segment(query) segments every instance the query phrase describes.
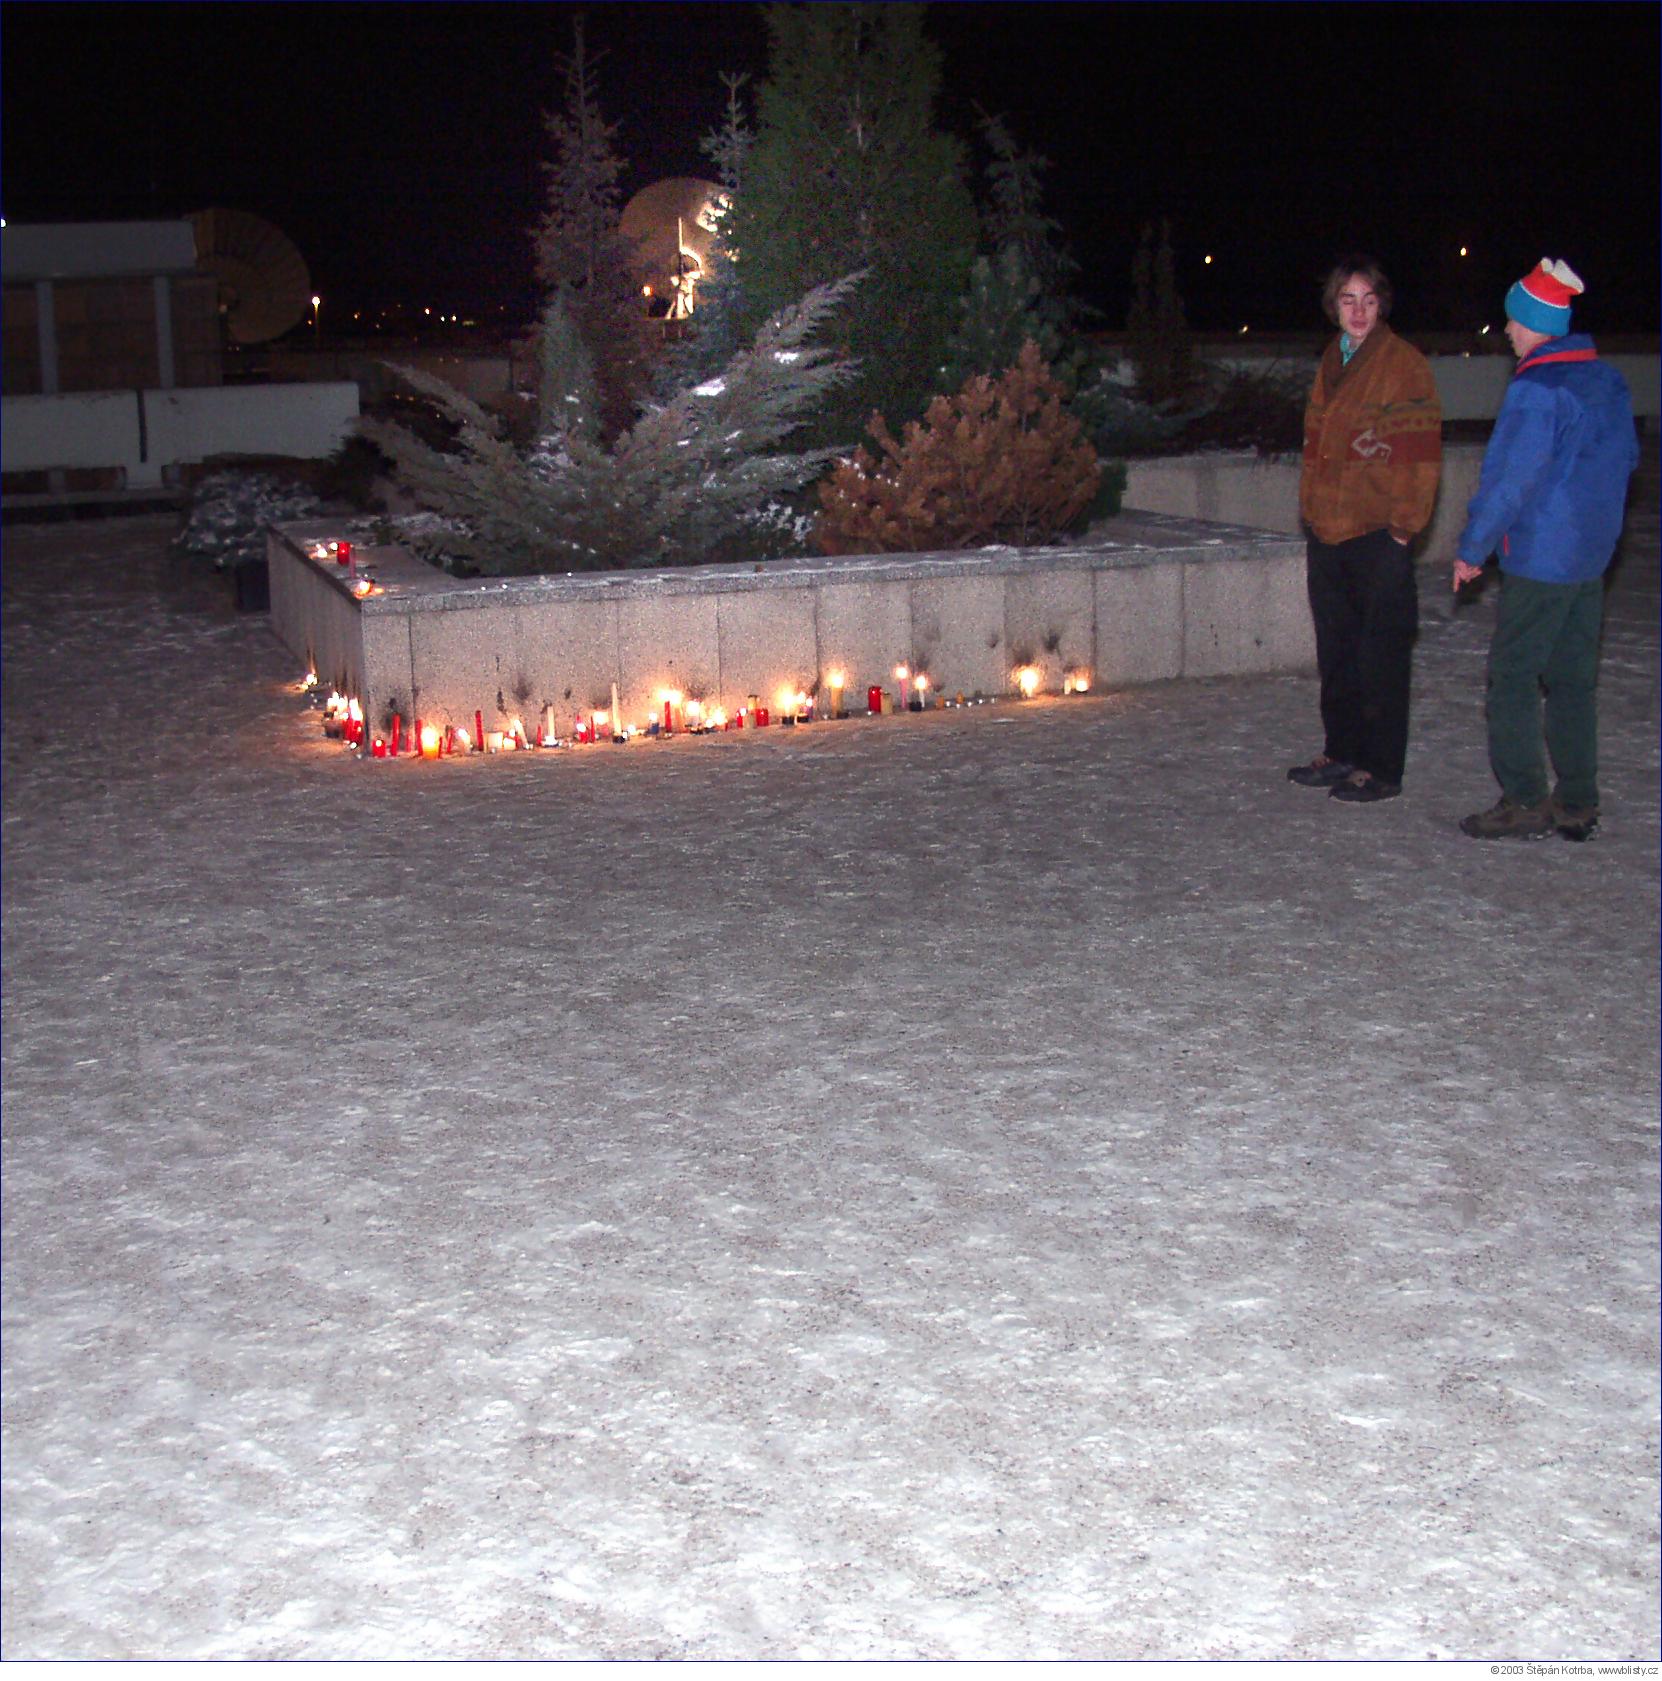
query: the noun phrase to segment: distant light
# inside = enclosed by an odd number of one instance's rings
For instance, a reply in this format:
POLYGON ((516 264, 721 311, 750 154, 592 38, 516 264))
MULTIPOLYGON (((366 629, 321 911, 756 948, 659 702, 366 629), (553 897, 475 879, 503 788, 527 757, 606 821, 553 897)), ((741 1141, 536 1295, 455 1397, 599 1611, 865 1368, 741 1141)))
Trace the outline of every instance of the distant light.
POLYGON ((1239 329, 1240 334, 1246 334, 1249 330, 1248 325, 1244 324, 1239 329))
POLYGON ((1486 324, 1480 328, 1480 336, 1488 334, 1491 330, 1490 324, 1486 324))
POLYGON ((311 304, 314 310, 318 309, 321 303, 321 299, 319 295, 314 294, 311 298, 311 304))
POLYGON ((1462 245, 1459 249, 1459 255, 1462 259, 1468 256, 1468 246, 1462 245))
POLYGON ((1211 265, 1214 260, 1211 254, 1204 255, 1203 261, 1205 265, 1211 265))

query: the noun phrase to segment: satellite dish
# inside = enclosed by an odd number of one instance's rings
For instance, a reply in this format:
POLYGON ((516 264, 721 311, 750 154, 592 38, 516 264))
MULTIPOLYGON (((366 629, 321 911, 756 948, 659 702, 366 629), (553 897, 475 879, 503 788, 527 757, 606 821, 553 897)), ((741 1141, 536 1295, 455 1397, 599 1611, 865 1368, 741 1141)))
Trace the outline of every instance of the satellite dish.
POLYGON ((301 322, 309 306, 311 287, 309 273, 303 255, 277 227, 248 211, 209 208, 192 214, 198 267, 218 279, 220 309, 231 339, 240 344, 262 343, 278 336, 301 322))
POLYGON ((654 183, 633 196, 623 208, 619 222, 622 234, 636 243, 640 263, 653 287, 670 302, 670 314, 678 318, 692 313, 694 289, 708 268, 723 191, 719 184, 698 178, 676 177, 654 183))

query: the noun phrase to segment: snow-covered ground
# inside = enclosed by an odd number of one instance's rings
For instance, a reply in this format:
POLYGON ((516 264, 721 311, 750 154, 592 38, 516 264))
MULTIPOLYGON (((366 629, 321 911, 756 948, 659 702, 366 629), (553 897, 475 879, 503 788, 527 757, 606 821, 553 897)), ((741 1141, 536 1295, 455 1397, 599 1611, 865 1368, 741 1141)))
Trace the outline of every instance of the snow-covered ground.
POLYGON ((1482 672, 1493 599, 1454 613, 1428 578, 1407 793, 1380 807, 1346 807, 1283 780, 1319 744, 1310 677, 1215 680, 1074 700, 436 766, 364 764, 323 738, 267 625, 162 552, 175 521, 149 516, 4 534, 5 1658, 1655 1657, 1657 1653, 1658 650, 1654 492, 1616 595, 1603 678, 1605 832, 1592 845, 1467 842, 1454 822, 1494 798, 1483 749, 1482 672))

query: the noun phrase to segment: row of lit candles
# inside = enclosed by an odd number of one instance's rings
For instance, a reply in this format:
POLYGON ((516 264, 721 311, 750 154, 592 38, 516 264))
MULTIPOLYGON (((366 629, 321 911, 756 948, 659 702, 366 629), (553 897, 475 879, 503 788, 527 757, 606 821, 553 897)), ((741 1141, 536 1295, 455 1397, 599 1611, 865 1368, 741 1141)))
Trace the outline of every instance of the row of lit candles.
MULTIPOLYGON (((611 709, 599 708, 575 715, 570 737, 558 736, 553 706, 547 707, 533 741, 519 716, 511 719, 505 729, 486 731, 481 711, 474 712, 474 728, 432 725, 416 719, 406 739, 402 716, 394 713, 388 737, 369 736, 359 701, 332 690, 323 704, 323 732, 382 759, 410 754, 427 760, 477 751, 489 753, 674 735, 678 733, 699 734, 770 726, 774 714, 753 695, 734 714, 673 690, 659 690, 655 702, 663 711, 643 728, 618 724, 621 712, 614 683, 611 709)), ((960 692, 953 701, 935 693, 929 675, 901 665, 895 669, 901 711, 983 704, 987 697, 978 694, 968 701, 960 692)), ((781 726, 811 723, 819 715, 813 694, 786 686, 777 696, 777 721, 781 726)), ((876 716, 897 711, 894 694, 879 684, 867 690, 867 715, 876 716)), ((1039 669, 1027 664, 1012 673, 1017 691, 1026 699, 1037 694, 1042 678, 1039 669)), ((847 683, 843 672, 834 670, 826 679, 832 698, 829 718, 848 718, 841 701, 847 683)), ((1063 676, 1063 694, 1087 693, 1091 674, 1078 669, 1063 676)), ((314 690, 317 680, 314 672, 303 681, 302 689, 314 690)))

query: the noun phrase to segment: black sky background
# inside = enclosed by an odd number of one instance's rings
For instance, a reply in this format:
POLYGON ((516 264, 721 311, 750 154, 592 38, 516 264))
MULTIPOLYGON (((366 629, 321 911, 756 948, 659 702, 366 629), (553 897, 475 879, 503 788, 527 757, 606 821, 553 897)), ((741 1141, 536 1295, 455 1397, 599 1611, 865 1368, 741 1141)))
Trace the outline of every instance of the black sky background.
MULTIPOLYGON (((1655 332, 1658 322, 1659 6, 1655 4, 1196 4, 955 1, 930 5, 928 30, 945 55, 939 125, 973 143, 977 108, 1008 114, 1019 139, 1052 159, 1049 208, 1063 223, 1105 327, 1122 327, 1139 228, 1170 216, 1189 319, 1202 328, 1317 328, 1316 280, 1337 252, 1359 246, 1379 254, 1397 282, 1399 326, 1454 331, 1497 316, 1503 288, 1543 255, 1568 257, 1590 284, 1577 324, 1609 332, 1655 332)), ((65 4, 10 0, 0 8, 0 207, 9 222, 172 216, 215 205, 251 210, 278 224, 303 251, 330 321, 387 302, 527 315, 535 303, 528 231, 542 209, 543 113, 561 100, 557 55, 570 48, 573 5, 534 3, 65 4)), ((698 143, 721 119, 724 69, 766 75, 767 30, 754 4, 599 3, 584 6, 606 115, 619 123, 627 193, 667 175, 712 173, 698 143)))

